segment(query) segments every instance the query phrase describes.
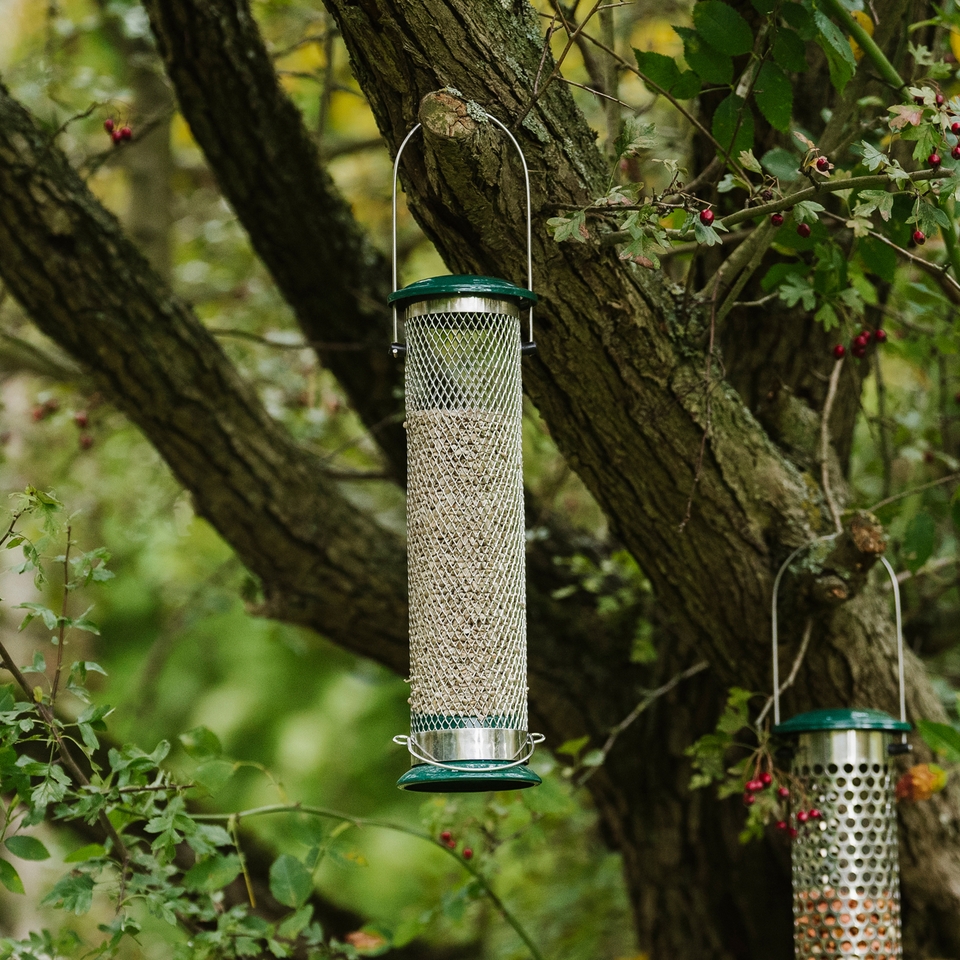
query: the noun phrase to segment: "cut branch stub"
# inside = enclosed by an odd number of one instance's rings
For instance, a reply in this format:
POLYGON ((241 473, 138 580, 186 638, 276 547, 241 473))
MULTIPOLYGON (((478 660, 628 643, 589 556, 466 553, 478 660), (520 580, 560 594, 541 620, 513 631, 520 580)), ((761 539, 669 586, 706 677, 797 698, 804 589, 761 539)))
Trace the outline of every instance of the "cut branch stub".
POLYGON ((833 548, 819 566, 819 572, 815 574, 810 589, 810 597, 817 603, 832 606, 846 601, 860 593, 864 586, 867 576, 886 548, 886 537, 882 526, 873 514, 858 511, 848 523, 844 531, 833 543, 833 548))

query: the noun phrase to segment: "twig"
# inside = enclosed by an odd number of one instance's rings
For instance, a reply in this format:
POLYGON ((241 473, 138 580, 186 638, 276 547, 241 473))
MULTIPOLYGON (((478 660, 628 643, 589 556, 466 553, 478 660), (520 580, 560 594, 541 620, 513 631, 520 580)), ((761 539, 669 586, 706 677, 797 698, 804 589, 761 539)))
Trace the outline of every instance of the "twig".
POLYGON ((680 683, 707 669, 709 665, 707 661, 701 661, 676 675, 660 687, 646 693, 644 697, 625 719, 611 729, 609 736, 600 751, 601 759, 599 764, 589 767, 575 783, 575 787, 581 787, 591 778, 609 754, 619 736, 636 721, 638 717, 658 699, 671 691, 680 683))
MULTIPOLYGON (((807 651, 811 639, 813 623, 812 619, 808 619, 806 625, 800 649, 794 661, 789 675, 780 687, 778 692, 780 696, 793 685, 807 651)), ((774 704, 774 696, 769 696, 755 723, 756 729, 760 729, 764 719, 774 704)))
POLYGON ((953 482, 960 482, 960 473, 954 473, 886 498, 867 508, 867 512, 873 512, 889 504, 914 495, 921 492, 934 487, 953 482))
POLYGON ((68 524, 66 532, 66 546, 63 561, 63 598, 61 608, 61 613, 58 627, 57 660, 55 672, 50 694, 51 704, 55 704, 58 691, 62 667, 66 628, 66 621, 70 586, 69 567, 69 561, 72 527, 68 524))
POLYGON ((874 351, 874 366, 877 395, 877 414, 879 433, 882 470, 883 496, 889 496, 892 482, 892 459, 890 449, 889 425, 886 418, 886 387, 882 372, 882 365, 880 359, 880 351, 874 351))
MULTIPOLYGON (((898 583, 902 583, 909 579, 918 577, 933 573, 945 567, 960 563, 960 557, 952 556, 938 558, 936 561, 928 561, 922 568, 915 572, 908 570, 904 570, 896 574, 898 583)), ((892 590, 892 586, 885 581, 884 588, 892 590)))
POLYGON ((370 345, 346 342, 300 341, 288 343, 272 340, 264 336, 243 330, 226 328, 208 328, 210 333, 217 337, 231 337, 249 340, 273 348, 283 350, 296 350, 313 349, 331 351, 358 351, 378 349, 383 350, 382 344, 370 345))
POLYGON ((197 814, 193 816, 198 821, 234 822, 238 825, 243 818, 284 813, 298 813, 338 820, 359 827, 365 826, 390 830, 406 834, 425 841, 445 852, 476 879, 487 897, 528 948, 534 960, 545 960, 533 939, 495 892, 487 879, 476 865, 462 857, 444 844, 425 832, 402 824, 376 818, 357 817, 327 808, 297 804, 274 804, 245 810, 230 814, 197 814))
POLYGON ((823 492, 837 532, 842 534, 843 528, 838 507, 834 500, 831 490, 829 474, 829 443, 830 439, 829 420, 836 395, 840 374, 844 362, 842 357, 835 361, 834 367, 831 373, 826 400, 822 412, 821 423, 819 456, 821 468, 821 479, 823 492))
POLYGON ((614 96, 608 94, 589 86, 573 81, 561 76, 557 79, 566 84, 579 88, 606 100, 611 101, 634 112, 636 108, 614 96))

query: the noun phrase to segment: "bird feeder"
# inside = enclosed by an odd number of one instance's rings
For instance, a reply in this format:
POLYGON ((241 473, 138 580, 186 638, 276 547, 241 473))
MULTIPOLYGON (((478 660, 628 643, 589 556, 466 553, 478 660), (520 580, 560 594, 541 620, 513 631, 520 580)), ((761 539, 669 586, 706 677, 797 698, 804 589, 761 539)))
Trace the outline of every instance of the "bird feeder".
POLYGON ((411 733, 394 739, 408 747, 413 767, 397 783, 402 789, 425 792, 471 792, 525 788, 541 782, 527 764, 541 736, 527 731, 525 536, 521 450, 522 400, 520 354, 532 351, 532 275, 529 177, 520 146, 499 120, 486 116, 504 130, 520 154, 526 180, 528 264, 527 289, 501 279, 481 276, 435 276, 397 290, 396 228, 397 176, 401 153, 419 124, 405 137, 395 160, 393 186, 393 354, 405 359, 405 421, 408 467, 407 504, 411 733), (527 313, 527 343, 521 338, 522 313, 527 313))
POLYGON ((902 957, 897 822, 895 803, 895 773, 890 756, 908 752, 905 700, 900 602, 896 576, 886 559, 880 558, 893 582, 896 612, 900 700, 900 719, 874 709, 822 709, 802 714, 780 723, 776 617, 776 599, 780 578, 797 551, 785 562, 776 579, 773 599, 774 733, 793 741, 792 776, 805 806, 818 808, 822 816, 801 825, 792 843, 792 874, 795 960, 898 960, 902 957))

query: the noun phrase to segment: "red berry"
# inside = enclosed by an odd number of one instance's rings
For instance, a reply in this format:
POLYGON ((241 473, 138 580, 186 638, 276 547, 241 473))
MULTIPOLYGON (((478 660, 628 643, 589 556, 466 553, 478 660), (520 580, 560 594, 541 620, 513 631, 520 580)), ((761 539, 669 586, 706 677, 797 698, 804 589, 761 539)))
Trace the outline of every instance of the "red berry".
POLYGON ((861 333, 852 340, 852 348, 861 347, 866 347, 869 341, 869 334, 861 333))
POLYGON ((87 433, 82 433, 79 438, 79 445, 82 450, 88 450, 93 445, 94 441, 93 436, 87 433))
POLYGON ((115 145, 119 144, 122 140, 121 132, 118 130, 114 130, 111 134, 112 141, 115 145))
POLYGON ((799 236, 803 238, 808 238, 811 233, 811 228, 809 224, 805 223, 801 223, 797 226, 796 231, 799 236))
POLYGON ((952 148, 951 152, 951 156, 955 159, 960 160, 960 143, 952 148))
POLYGON ((798 834, 798 830, 794 827, 789 827, 789 835, 791 839, 797 838, 798 834))
POLYGON ((125 125, 126 126, 121 127, 119 131, 121 139, 128 141, 132 139, 132 131, 130 127, 125 125))
POLYGON ((452 837, 451 831, 446 830, 440 833, 440 840, 445 843, 449 843, 452 837))
POLYGON ((943 106, 945 99, 941 93, 937 93, 935 97, 935 102, 938 107, 943 106))
POLYGON ((699 217, 701 223, 706 226, 710 226, 714 222, 715 216, 714 212, 710 209, 701 210, 699 217))
POLYGON ((854 345, 851 349, 851 353, 855 358, 860 359, 864 358, 866 353, 866 347, 859 345, 854 345))
POLYGON ((940 155, 933 151, 928 157, 928 162, 930 166, 935 168, 940 166, 942 162, 940 155))
POLYGON ((841 344, 837 344, 833 349, 833 354, 836 359, 840 359, 845 356, 846 350, 845 346, 841 344))
POLYGON ((882 329, 879 329, 874 332, 874 337, 875 341, 881 343, 887 341, 887 335, 886 331, 882 329))
POLYGON ((776 828, 781 831, 786 831, 789 825, 788 825, 787 821, 782 820, 777 822, 776 828))
POLYGON ((769 786, 772 782, 772 776, 769 772, 763 771, 760 775, 759 779, 763 787, 769 786))
POLYGON ((925 243, 926 237, 924 233, 918 229, 914 231, 912 237, 913 241, 918 245, 922 245, 925 243))
POLYGON ((951 126, 951 131, 955 134, 960 134, 960 121, 954 121, 951 126))
POLYGON ((48 411, 44 405, 37 405, 33 407, 31 415, 34 422, 42 421, 47 415, 48 411))
POLYGON ((471 848, 468 847, 463 850, 462 854, 464 859, 468 860, 473 857, 473 852, 471 848))
POLYGON ((830 163, 827 157, 819 157, 816 162, 817 169, 821 172, 827 172, 830 167, 830 163))
POLYGON ((754 794, 750 793, 745 793, 743 797, 743 803, 747 806, 751 806, 755 804, 756 798, 754 794))
POLYGON ((85 428, 88 424, 89 419, 86 411, 79 411, 74 414, 73 419, 76 425, 81 428, 85 428))
POLYGON ((789 798, 790 794, 789 790, 786 786, 782 786, 777 789, 777 794, 781 799, 785 799, 789 798))
POLYGON ((818 808, 814 808, 809 811, 809 818, 812 820, 817 820, 822 818, 822 813, 818 808))
POLYGON ((796 817, 798 822, 802 823, 806 823, 809 819, 809 815, 807 811, 802 810, 797 813, 796 817))
POLYGON ((103 126, 104 130, 108 133, 112 133, 115 126, 113 118, 108 118, 104 121, 103 126))
POLYGON ((935 456, 933 452, 928 450, 924 454, 924 459, 925 463, 929 464, 933 464, 936 460, 935 456))
POLYGON ((782 214, 778 213, 771 214, 771 222, 774 227, 779 227, 784 223, 784 218, 782 214))

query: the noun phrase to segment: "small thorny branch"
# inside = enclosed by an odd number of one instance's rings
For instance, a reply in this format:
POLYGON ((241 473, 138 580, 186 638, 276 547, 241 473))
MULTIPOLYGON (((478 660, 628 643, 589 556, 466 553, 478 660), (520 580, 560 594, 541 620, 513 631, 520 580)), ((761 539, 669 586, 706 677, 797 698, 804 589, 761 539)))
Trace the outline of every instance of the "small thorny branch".
POLYGON ((55 704, 60 682, 63 660, 69 594, 70 590, 69 559, 71 543, 72 527, 68 524, 66 532, 66 545, 63 560, 63 596, 58 627, 57 650, 57 660, 54 678, 51 688, 51 704, 55 704))
MULTIPOLYGON (((806 654, 811 639, 813 620, 808 618, 800 648, 787 678, 781 685, 778 692, 780 696, 793 685, 806 654)), ((761 730, 763 722, 773 705, 775 698, 771 695, 767 700, 755 723, 756 729, 761 730)))
POLYGON ((694 676, 707 669, 709 665, 707 661, 700 661, 691 667, 676 675, 660 687, 646 693, 644 697, 627 717, 613 728, 604 744, 600 749, 600 764, 588 767, 575 783, 575 787, 581 787, 590 779, 603 763, 613 747, 618 737, 648 708, 658 699, 671 691, 681 682, 694 676))
POLYGON ((834 499, 830 485, 829 466, 829 446, 830 442, 829 421, 837 391, 840 374, 843 366, 843 357, 836 360, 830 376, 828 391, 822 414, 819 456, 821 471, 821 481, 824 497, 826 501, 837 532, 842 534, 843 530, 839 509, 834 499))

